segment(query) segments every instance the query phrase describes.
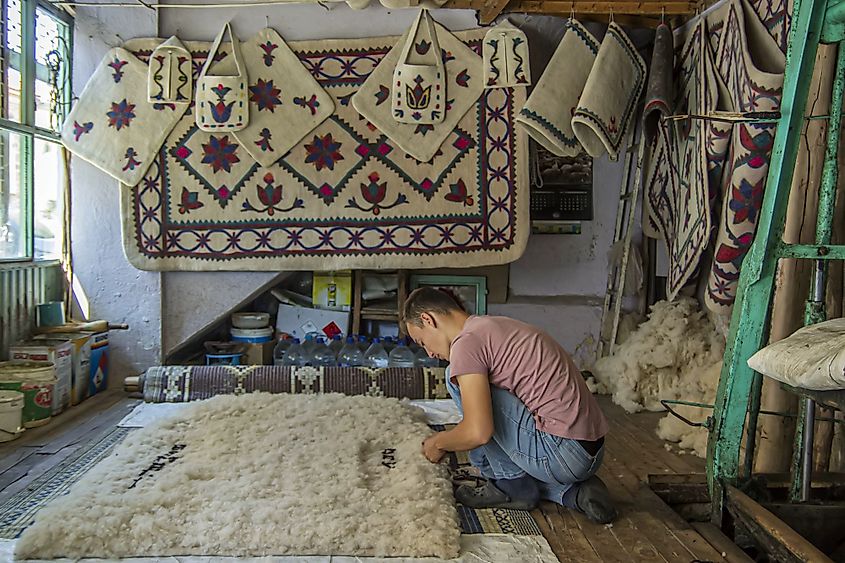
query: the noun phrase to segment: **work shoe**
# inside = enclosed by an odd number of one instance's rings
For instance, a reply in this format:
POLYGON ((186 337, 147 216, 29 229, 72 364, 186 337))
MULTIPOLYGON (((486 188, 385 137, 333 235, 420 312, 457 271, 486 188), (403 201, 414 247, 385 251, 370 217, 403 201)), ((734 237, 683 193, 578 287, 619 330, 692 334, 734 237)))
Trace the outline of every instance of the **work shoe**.
POLYGON ((578 489, 576 497, 576 508, 583 513, 591 520, 596 523, 605 524, 612 522, 617 516, 617 512, 610 498, 609 492, 606 486, 600 478, 594 475, 585 481, 578 484, 578 489))
POLYGON ((463 467, 459 467, 451 472, 451 481, 454 486, 469 485, 467 486, 476 487, 481 486, 487 480, 476 467, 470 466, 463 467))
POLYGON ((536 507, 539 501, 539 493, 536 482, 532 477, 526 475, 516 479, 486 480, 482 485, 475 487, 464 485, 458 487, 455 493, 456 500, 465 506, 472 508, 502 508, 522 510, 530 510, 536 507))

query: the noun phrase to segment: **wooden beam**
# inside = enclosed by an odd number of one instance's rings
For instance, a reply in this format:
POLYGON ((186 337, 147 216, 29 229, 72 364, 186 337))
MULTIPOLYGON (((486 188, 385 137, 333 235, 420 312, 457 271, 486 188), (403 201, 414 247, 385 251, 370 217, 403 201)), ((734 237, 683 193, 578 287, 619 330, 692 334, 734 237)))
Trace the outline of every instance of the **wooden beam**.
POLYGON ((488 23, 503 11, 522 13, 538 13, 567 16, 574 12, 578 15, 590 14, 648 16, 669 16, 694 14, 697 3, 690 1, 658 1, 652 0, 639 2, 635 1, 596 1, 530 0, 457 0, 449 0, 443 7, 450 8, 479 10, 481 23, 488 23), (490 19, 484 22, 485 17, 490 19))
POLYGON ((487 25, 493 22, 501 14, 502 10, 506 7, 510 0, 483 0, 483 6, 479 11, 479 23, 483 25, 487 25))
POLYGON ((726 507, 739 524, 743 525, 757 542, 762 549, 779 561, 800 562, 812 561, 816 563, 832 563, 831 559, 771 512, 733 486, 726 486, 727 500, 726 507))
POLYGON ((725 535, 714 525, 708 522, 691 522, 692 527, 714 547, 718 551, 723 554, 728 563, 753 563, 753 560, 725 535))

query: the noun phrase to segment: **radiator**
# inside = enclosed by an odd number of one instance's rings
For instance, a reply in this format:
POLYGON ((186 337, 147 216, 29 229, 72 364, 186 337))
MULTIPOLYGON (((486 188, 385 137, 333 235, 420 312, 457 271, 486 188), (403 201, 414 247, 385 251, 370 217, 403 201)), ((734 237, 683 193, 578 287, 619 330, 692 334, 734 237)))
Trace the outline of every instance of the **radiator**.
POLYGON ((63 299, 63 271, 58 261, 44 262, 20 264, 0 264, 0 360, 7 360, 10 345, 19 340, 29 337, 36 322, 36 304, 63 299))

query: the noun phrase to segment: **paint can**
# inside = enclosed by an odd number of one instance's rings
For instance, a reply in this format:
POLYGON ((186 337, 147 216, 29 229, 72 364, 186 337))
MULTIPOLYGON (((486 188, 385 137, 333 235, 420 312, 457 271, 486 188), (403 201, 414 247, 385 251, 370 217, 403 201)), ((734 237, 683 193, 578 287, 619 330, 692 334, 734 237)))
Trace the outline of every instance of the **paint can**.
POLYGON ((57 326, 61 326, 65 324, 64 303, 60 301, 53 301, 37 305, 37 325, 41 327, 57 326))
POLYGON ((22 423, 25 428, 37 427, 48 423, 52 415, 52 399, 56 383, 55 366, 50 362, 22 362, 9 361, 0 363, 0 390, 7 390, 16 391, 24 395, 24 401, 22 411, 22 423))
POLYGON ((25 430, 22 424, 22 415, 24 403, 24 397, 23 393, 16 391, 6 390, 0 392, 0 442, 5 442, 13 440, 21 435, 25 430))

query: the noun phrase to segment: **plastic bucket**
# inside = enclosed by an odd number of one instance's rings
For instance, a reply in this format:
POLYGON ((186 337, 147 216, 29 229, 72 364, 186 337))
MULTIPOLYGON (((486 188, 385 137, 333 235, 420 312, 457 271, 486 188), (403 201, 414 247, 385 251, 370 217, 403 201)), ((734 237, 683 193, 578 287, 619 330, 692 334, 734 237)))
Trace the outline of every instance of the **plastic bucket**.
POLYGON ((48 423, 52 415, 52 398, 56 382, 54 365, 50 362, 0 362, 0 390, 8 390, 20 392, 24 395, 24 402, 22 412, 22 421, 25 428, 37 427, 48 423))
POLYGON ((0 442, 10 441, 20 436, 24 430, 22 423, 22 415, 24 404, 24 394, 17 391, 5 390, 7 391, 0 391, 0 442))
POLYGON ((230 332, 232 340, 237 342, 254 343, 260 343, 269 342, 272 340, 273 330, 270 326, 265 328, 255 329, 244 329, 232 328, 230 332))

